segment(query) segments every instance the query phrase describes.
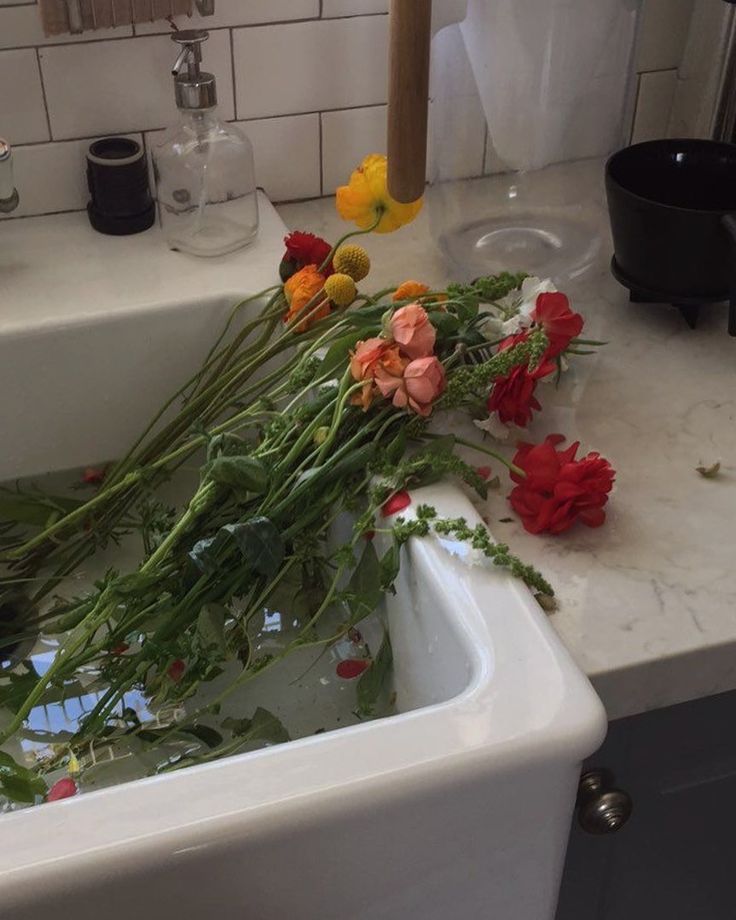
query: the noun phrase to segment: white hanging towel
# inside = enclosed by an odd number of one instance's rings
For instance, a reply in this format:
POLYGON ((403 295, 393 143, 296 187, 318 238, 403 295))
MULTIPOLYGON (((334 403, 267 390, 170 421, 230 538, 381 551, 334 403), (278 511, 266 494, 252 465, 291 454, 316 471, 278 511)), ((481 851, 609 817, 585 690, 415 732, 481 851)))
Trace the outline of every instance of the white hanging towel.
POLYGON ((495 151, 509 168, 522 171, 538 169, 556 162, 606 155, 616 146, 625 105, 639 4, 636 0, 469 0, 468 15, 460 26, 495 151))

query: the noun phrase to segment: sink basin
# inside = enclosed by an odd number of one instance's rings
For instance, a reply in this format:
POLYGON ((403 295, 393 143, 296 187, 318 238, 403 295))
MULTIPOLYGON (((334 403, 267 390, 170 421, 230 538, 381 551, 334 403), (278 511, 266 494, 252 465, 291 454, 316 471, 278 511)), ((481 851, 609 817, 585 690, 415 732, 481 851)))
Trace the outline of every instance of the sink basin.
MULTIPOLYGON (((525 587, 501 573, 474 565, 436 540, 411 541, 394 596, 387 598, 399 712, 392 717, 0 817, 0 918, 38 920, 53 913, 76 920, 128 920, 132 916, 189 920, 215 914, 220 920, 404 920, 412 916, 428 920, 550 920, 553 916, 581 761, 598 747, 605 730, 604 709, 525 587)), ((189 376, 207 351, 238 294, 234 288, 203 297, 138 304, 133 308, 22 327, 0 328, 0 425, 4 442, 0 479, 71 467, 118 455, 165 397, 189 376)), ((479 519, 468 499, 452 485, 442 483, 415 494, 445 515, 479 519)), ((243 257, 243 280, 247 288, 247 257, 243 257)))

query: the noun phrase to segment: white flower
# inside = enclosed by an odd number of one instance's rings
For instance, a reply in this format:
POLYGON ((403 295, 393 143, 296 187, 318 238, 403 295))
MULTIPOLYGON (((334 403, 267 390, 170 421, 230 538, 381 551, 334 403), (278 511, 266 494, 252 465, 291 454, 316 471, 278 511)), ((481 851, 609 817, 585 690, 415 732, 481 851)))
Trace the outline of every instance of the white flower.
POLYGON ((504 336, 514 335, 525 331, 532 325, 531 315, 535 310, 537 298, 543 293, 553 293, 557 290, 550 279, 541 279, 537 277, 531 276, 523 280, 521 288, 511 292, 499 301, 499 305, 506 312, 515 311, 514 315, 501 323, 500 330, 504 336))
POLYGON ((510 432, 510 428, 499 420, 498 413, 495 411, 489 415, 487 419, 481 420, 474 420, 474 425, 479 429, 485 432, 497 441, 504 441, 508 439, 510 432))

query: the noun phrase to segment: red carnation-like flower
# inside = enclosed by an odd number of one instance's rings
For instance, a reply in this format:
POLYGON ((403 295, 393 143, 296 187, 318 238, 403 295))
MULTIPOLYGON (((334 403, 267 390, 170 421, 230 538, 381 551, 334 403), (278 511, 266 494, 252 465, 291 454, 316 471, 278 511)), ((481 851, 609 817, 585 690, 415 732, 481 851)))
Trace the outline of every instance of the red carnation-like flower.
POLYGON ((615 472, 608 461, 595 452, 576 460, 579 441, 564 450, 557 450, 557 445, 566 439, 560 435, 549 435, 541 445, 521 444, 513 462, 527 475, 511 474, 516 485, 508 498, 514 510, 521 517, 525 530, 534 534, 548 533, 557 534, 567 531, 578 520, 590 527, 600 527, 605 521, 606 515, 604 509, 615 479, 615 472))
MULTIPOLYGON (((283 257, 280 268, 280 276, 284 283, 296 272, 308 265, 315 265, 318 269, 331 253, 332 246, 323 239, 313 234, 300 231, 294 231, 285 237, 286 252, 283 257)), ((327 277, 335 272, 331 261, 322 272, 323 276, 327 277)))
POLYGON ((551 358, 555 357, 567 349, 573 339, 580 335, 584 325, 583 317, 571 310, 568 298, 563 293, 541 293, 536 300, 535 310, 531 314, 532 320, 538 325, 543 327, 548 338, 549 342, 547 357, 551 358))
MULTIPOLYGON (((512 369, 509 374, 497 377, 487 401, 487 407, 490 413, 497 411, 500 421, 505 424, 514 424, 520 427, 526 427, 532 419, 534 411, 541 411, 541 405, 535 397, 537 382, 556 370, 556 365, 545 356, 535 369, 531 369, 526 365, 519 365, 512 369)), ((499 351, 512 347, 526 340, 526 333, 505 339, 499 346, 499 351)))

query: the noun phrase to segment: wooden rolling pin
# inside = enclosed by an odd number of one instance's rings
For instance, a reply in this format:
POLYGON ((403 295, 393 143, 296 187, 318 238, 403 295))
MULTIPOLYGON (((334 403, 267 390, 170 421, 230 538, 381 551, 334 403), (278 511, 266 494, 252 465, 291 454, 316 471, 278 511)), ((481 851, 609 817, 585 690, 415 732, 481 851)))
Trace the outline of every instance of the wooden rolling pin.
POLYGON ((402 203, 414 202, 424 194, 426 174, 428 107, 432 0, 392 0, 390 23, 391 27, 390 48, 388 126, 388 188, 393 198, 402 203))

